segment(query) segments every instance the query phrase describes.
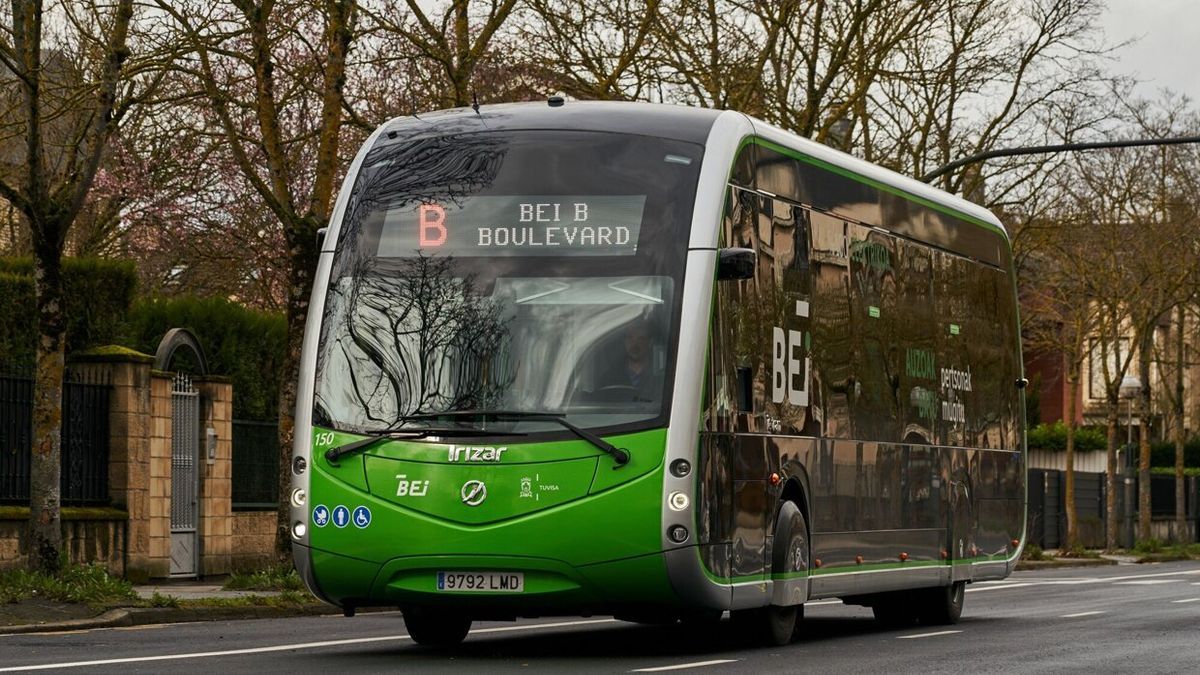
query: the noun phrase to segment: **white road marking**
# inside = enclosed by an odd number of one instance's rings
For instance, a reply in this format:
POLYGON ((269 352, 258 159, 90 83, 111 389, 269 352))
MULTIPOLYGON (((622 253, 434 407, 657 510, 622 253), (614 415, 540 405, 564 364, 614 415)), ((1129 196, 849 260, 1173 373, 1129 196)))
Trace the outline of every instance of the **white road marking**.
POLYGON ((1182 580, 1174 579, 1145 579, 1141 580, 1127 581, 1113 583, 1115 585, 1154 585, 1178 582, 1182 580))
POLYGON ((1200 598, 1186 598, 1188 599, 1183 599, 1172 601, 1170 601, 1174 604, 1178 604, 1195 602, 1200 601, 1200 598))
POLYGON ((903 636, 900 636, 896 639, 915 639, 939 636, 955 634, 964 632, 961 630, 950 630, 946 631, 941 631, 937 632, 920 634, 903 636))
POLYGON ((989 591, 994 590, 1000 590, 1037 585, 1033 583, 1010 583, 1005 585, 984 586, 978 587, 970 587, 964 590, 968 592, 989 591))
POLYGON ((737 662, 737 659, 720 659, 718 660, 713 660, 683 664, 639 669, 633 670, 629 672, 658 672, 703 667, 737 662))
POLYGON ((1088 612, 1083 612, 1065 615, 1062 615, 1061 618, 1076 618, 1104 614, 1104 611, 1086 611, 1088 612))
POLYGON ((829 605, 838 605, 845 604, 840 600, 825 600, 823 601, 807 602, 803 605, 807 607, 829 605))
MULTIPOLYGON (((285 651, 333 646, 401 641, 410 639, 409 634, 288 644, 230 650, 168 654, 144 657, 134 657, 33 665, 0 668, 0 673, 107 665, 204 658, 285 651)), ((585 620, 478 629, 471 631, 471 635, 478 634, 510 632, 543 628, 551 628, 610 623, 616 623, 616 619, 585 620)))

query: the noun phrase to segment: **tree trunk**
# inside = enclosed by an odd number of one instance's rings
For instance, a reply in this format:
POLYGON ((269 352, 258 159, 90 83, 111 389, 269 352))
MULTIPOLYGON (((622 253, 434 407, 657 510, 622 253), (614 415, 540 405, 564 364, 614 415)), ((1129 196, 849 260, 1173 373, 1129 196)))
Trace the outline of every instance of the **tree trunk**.
POLYGON ((1150 468, 1151 452, 1148 429, 1150 413, 1150 366, 1154 328, 1147 329, 1139 347, 1139 375, 1141 379, 1140 399, 1138 465, 1138 541, 1148 541, 1151 537, 1152 532, 1151 515, 1151 487, 1150 468))
POLYGON ((291 559, 291 520, 290 513, 291 467, 292 449, 295 438, 295 415, 301 354, 318 254, 316 227, 306 220, 300 227, 289 228, 289 259, 291 263, 288 292, 286 352, 283 365, 283 377, 280 383, 279 408, 279 461, 276 554, 281 563, 291 559))
POLYGON ((1106 422, 1107 442, 1105 513, 1105 550, 1110 551, 1116 551, 1118 543, 1118 529, 1117 494, 1118 487, 1117 474, 1116 439, 1118 419, 1117 404, 1110 399, 1107 404, 1107 418, 1106 422))
POLYGON ((30 488, 29 565, 31 569, 51 573, 58 571, 61 565, 61 446, 63 377, 65 365, 65 321, 62 304, 61 254, 53 255, 54 242, 45 242, 37 248, 34 271, 35 275, 38 335, 34 389, 30 488))
POLYGON ((1079 547, 1077 514, 1075 498, 1075 482, 1074 459, 1076 428, 1075 420, 1076 414, 1076 397, 1079 391, 1079 373, 1077 365, 1073 364, 1068 366, 1068 398, 1066 412, 1067 436, 1066 453, 1065 504, 1067 528, 1064 548, 1068 551, 1074 551, 1079 547))
POLYGON ((1185 351, 1184 343, 1185 327, 1185 306, 1181 303, 1177 309, 1177 335, 1175 372, 1174 425, 1173 433, 1175 445, 1175 542, 1182 543, 1190 540, 1185 509, 1185 486, 1184 467, 1185 463, 1184 440, 1185 431, 1184 422, 1184 385, 1185 351))

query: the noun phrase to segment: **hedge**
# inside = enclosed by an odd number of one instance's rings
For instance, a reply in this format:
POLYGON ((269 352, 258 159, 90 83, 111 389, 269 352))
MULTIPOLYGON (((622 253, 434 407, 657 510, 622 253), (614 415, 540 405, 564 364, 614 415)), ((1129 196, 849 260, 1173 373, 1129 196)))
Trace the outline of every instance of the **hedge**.
MULTIPOLYGON (((1151 444, 1151 467, 1175 467, 1175 446, 1173 440, 1164 442, 1156 442, 1151 444)), ((1184 444, 1185 467, 1200 467, 1200 437, 1194 437, 1184 444)))
MULTIPOLYGON (((1030 449, 1045 450, 1066 450, 1066 425, 1060 421, 1052 424, 1042 424, 1030 429, 1027 434, 1027 444, 1030 449)), ((1086 427, 1079 427, 1076 433, 1076 450, 1089 451, 1105 450, 1107 446, 1105 432, 1102 428, 1086 427)), ((1173 467, 1175 460, 1175 447, 1173 441, 1151 442, 1151 467, 1173 467)), ((1200 437, 1195 437, 1185 442, 1185 467, 1200 467, 1200 437)), ((1124 435, 1118 437, 1118 445, 1124 445, 1124 435)))
POLYGON ((286 345, 286 321, 283 314, 257 311, 221 298, 200 298, 184 296, 177 298, 150 298, 138 303, 129 315, 129 344, 140 351, 153 354, 166 331, 177 327, 186 328, 196 335, 205 353, 210 373, 232 378, 234 391, 233 412, 236 419, 273 421, 277 419, 278 393, 286 345))
MULTIPOLYGON (((1030 429, 1027 433, 1027 445, 1029 449, 1048 450, 1066 450, 1067 426, 1061 421, 1049 424, 1040 424, 1030 429)), ((1104 430, 1087 427, 1080 427, 1076 429, 1075 444, 1075 449, 1082 451, 1104 450, 1108 446, 1104 430)))
MULTIPOLYGON (((68 259, 63 260, 64 309, 67 324, 66 349, 68 353, 119 340, 124 331, 124 322, 137 292, 137 276, 134 262, 102 259, 68 259)), ((0 364, 29 367, 34 363, 37 340, 36 306, 32 258, 0 258, 0 364)))

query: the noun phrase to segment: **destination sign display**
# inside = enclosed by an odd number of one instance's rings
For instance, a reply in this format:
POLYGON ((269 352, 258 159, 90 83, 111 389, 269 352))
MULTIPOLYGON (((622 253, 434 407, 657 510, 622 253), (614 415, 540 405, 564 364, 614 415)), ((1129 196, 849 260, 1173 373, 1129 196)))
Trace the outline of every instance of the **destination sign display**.
POLYGON ((422 203, 388 211, 385 215, 377 253, 377 257, 410 257, 419 253, 439 253, 460 256, 619 256, 636 254, 646 195, 605 195, 503 196, 489 195, 469 197, 442 203, 422 203))

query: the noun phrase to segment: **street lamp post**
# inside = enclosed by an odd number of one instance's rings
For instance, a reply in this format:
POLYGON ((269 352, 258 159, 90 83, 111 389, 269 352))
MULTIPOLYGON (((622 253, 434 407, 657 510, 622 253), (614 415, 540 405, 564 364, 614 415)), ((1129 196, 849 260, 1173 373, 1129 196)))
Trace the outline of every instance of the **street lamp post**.
POLYGON ((1137 376, 1127 376, 1122 379, 1119 389, 1119 396, 1127 401, 1127 443, 1125 447, 1125 460, 1122 464, 1122 472, 1124 476, 1124 505, 1123 512, 1125 549, 1131 549, 1134 545, 1134 530, 1133 526, 1134 504, 1134 496, 1133 492, 1134 480, 1132 473, 1131 459, 1133 455, 1132 413, 1133 403, 1141 389, 1141 381, 1137 376))

